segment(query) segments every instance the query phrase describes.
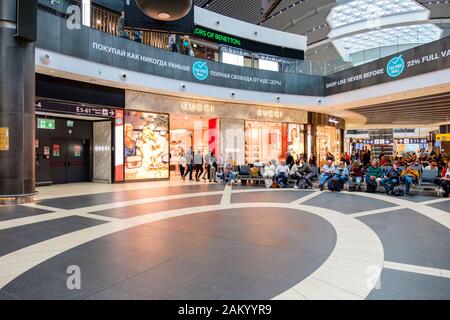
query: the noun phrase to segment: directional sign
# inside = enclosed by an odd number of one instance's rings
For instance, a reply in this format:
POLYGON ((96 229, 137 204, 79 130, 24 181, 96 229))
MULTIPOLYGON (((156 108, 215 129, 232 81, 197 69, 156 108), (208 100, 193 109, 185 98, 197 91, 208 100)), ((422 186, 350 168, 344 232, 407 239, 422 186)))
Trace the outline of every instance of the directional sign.
POLYGON ((36 110, 47 111, 59 112, 63 113, 83 115, 99 117, 115 118, 115 109, 106 107, 99 107, 91 105, 81 104, 73 104, 56 101, 41 99, 43 100, 37 100, 35 104, 36 110))

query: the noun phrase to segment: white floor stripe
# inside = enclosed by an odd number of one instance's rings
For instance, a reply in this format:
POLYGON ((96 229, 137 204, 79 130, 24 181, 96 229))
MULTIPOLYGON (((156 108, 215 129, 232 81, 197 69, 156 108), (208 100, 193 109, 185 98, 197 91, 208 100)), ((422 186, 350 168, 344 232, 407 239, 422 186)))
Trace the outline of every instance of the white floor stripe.
POLYGON ((290 204, 293 205, 298 205, 311 199, 321 194, 320 191, 313 191, 313 192, 309 194, 291 202, 290 204))
POLYGON ((397 206, 393 207, 391 207, 378 209, 370 210, 362 212, 357 213, 349 214, 348 215, 355 218, 358 217, 366 216, 381 213, 383 213, 395 211, 400 209, 402 209, 397 206))
POLYGON ((226 206, 230 204, 231 203, 232 187, 231 185, 226 185, 222 196, 221 203, 219 203, 223 206, 226 206))
POLYGON ((438 199, 430 200, 422 202, 419 203, 423 205, 427 205, 434 204, 444 202, 448 202, 449 206, 450 204, 450 198, 440 198, 438 199))
POLYGON ((383 267, 386 268, 395 270, 408 272, 421 274, 434 276, 446 278, 450 278, 450 270, 434 268, 427 267, 408 264, 398 263, 397 262, 385 261, 383 267))
POLYGON ((275 298, 278 299, 289 296, 293 298, 320 299, 363 299, 369 294, 373 287, 368 281, 367 270, 372 267, 382 268, 384 254, 381 242, 373 231, 367 226, 358 220, 332 210, 310 206, 273 203, 239 203, 226 206, 215 205, 181 209, 149 214, 112 222, 78 231, 47 240, 0 257, 0 289, 25 272, 56 255, 82 244, 109 234, 143 224, 168 218, 205 212, 234 208, 262 207, 285 208, 308 212, 320 216, 333 225, 337 234, 337 239, 335 247, 329 258, 310 276, 275 298), (339 259, 349 266, 349 270, 337 270, 333 263, 334 259, 339 259))

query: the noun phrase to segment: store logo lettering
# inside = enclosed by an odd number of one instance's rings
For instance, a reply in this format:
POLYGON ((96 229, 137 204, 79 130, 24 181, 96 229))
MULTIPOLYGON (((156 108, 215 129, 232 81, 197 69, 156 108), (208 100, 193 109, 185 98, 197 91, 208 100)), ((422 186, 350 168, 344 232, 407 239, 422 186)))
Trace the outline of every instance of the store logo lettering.
POLYGON ((393 57, 388 63, 386 69, 388 76, 395 78, 396 77, 400 76, 403 72, 405 68, 405 63, 403 58, 402 55, 398 55, 400 56, 393 57))
POLYGON ((198 61, 194 63, 192 67, 192 71, 195 78, 202 81, 208 78, 209 74, 209 70, 206 62, 200 61, 198 61))
POLYGON ((202 104, 188 103, 186 102, 181 105, 181 109, 184 111, 189 112, 210 113, 214 113, 215 110, 213 105, 206 104, 202 104))
POLYGON ((277 118, 281 118, 283 115, 281 111, 275 110, 266 110, 258 109, 257 112, 257 116, 262 117, 277 118))

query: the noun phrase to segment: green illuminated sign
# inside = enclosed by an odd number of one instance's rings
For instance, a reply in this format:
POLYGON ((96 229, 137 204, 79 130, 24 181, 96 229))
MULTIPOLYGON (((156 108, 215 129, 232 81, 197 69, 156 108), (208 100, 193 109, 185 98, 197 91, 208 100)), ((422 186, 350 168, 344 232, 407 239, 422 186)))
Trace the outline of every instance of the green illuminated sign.
POLYGON ((37 123, 38 129, 49 129, 54 130, 56 126, 55 121, 54 119, 46 119, 38 118, 37 123))
POLYGON ((233 37, 210 30, 200 27, 195 27, 193 34, 214 41, 228 44, 236 46, 241 46, 241 40, 233 37))

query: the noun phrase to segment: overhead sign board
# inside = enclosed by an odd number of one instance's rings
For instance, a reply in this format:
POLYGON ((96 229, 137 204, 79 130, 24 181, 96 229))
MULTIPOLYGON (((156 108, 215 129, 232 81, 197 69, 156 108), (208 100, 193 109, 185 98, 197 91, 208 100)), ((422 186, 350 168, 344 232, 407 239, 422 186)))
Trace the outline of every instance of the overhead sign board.
MULTIPOLYGON (((115 109, 107 107, 99 106, 95 106, 83 104, 71 104, 62 102, 43 99, 38 99, 35 104, 36 110, 39 111, 47 111, 63 113, 70 114, 83 115, 99 117, 106 118, 115 118, 115 109)), ((70 127, 69 123, 68 121, 67 126, 70 127)), ((45 129, 50 129, 49 127, 45 129)), ((73 125, 73 121, 71 124, 73 125)), ((39 122, 38 127, 39 129, 39 122)))
POLYGON ((440 141, 442 142, 446 141, 450 141, 450 133, 445 133, 447 134, 436 134, 436 141, 440 141))

